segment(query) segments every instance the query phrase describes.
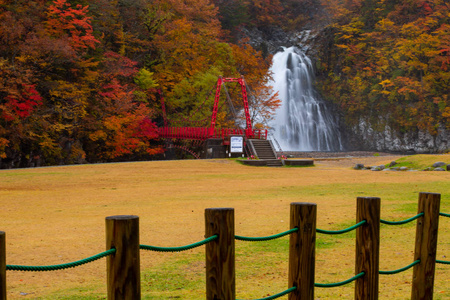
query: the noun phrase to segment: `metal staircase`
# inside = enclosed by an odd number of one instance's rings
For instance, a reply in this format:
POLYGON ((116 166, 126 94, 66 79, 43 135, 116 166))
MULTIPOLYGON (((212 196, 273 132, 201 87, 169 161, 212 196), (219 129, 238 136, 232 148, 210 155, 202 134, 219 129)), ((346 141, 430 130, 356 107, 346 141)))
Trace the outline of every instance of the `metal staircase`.
POLYGON ((267 166, 274 166, 272 167, 279 166, 283 166, 283 164, 281 160, 277 159, 276 153, 270 140, 256 139, 249 139, 248 141, 251 151, 259 160, 263 160, 265 161, 267 166))

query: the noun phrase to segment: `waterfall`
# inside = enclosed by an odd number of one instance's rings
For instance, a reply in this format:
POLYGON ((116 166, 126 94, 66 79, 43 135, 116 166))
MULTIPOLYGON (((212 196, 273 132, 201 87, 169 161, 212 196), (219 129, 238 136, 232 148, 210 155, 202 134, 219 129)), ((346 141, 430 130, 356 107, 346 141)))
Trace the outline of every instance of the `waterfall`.
POLYGON ((281 147, 283 151, 341 151, 343 148, 339 129, 337 119, 326 105, 323 100, 319 98, 317 92, 313 89, 314 74, 311 60, 303 53, 294 47, 290 47, 281 52, 276 53, 273 58, 272 71, 274 80, 273 85, 274 90, 279 92, 279 97, 282 102, 281 107, 277 110, 272 127, 275 139, 281 147))

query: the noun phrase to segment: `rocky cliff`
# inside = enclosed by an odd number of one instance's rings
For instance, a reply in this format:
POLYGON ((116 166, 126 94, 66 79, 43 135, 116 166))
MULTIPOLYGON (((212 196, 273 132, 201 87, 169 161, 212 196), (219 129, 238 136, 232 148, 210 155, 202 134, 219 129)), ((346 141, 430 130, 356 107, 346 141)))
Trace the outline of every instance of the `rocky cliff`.
MULTIPOLYGON (((436 136, 420 129, 414 129, 407 132, 401 132, 394 129, 387 125, 375 124, 373 120, 369 121, 367 117, 361 116, 359 123, 353 126, 349 126, 341 121, 340 130, 342 133, 344 145, 346 149, 354 151, 362 150, 371 151, 409 153, 440 153, 450 151, 450 130, 443 124, 438 128, 436 136)), ((250 39, 250 44, 255 48, 262 51, 265 55, 274 54, 286 47, 295 46, 316 62, 321 58, 317 56, 324 51, 319 51, 318 47, 324 47, 326 32, 320 29, 311 29, 295 32, 286 32, 279 28, 275 27, 262 31, 255 28, 242 30, 242 37, 246 37, 250 39)), ((345 120, 345 111, 340 111, 335 105, 331 105, 335 114, 339 115, 341 120, 345 120)), ((320 85, 320 81, 316 84, 320 85)))
POLYGON ((386 124, 382 130, 374 130, 373 125, 361 118, 358 125, 349 128, 348 145, 350 149, 366 150, 370 150, 388 152, 413 153, 443 153, 449 151, 450 147, 450 131, 445 129, 442 124, 438 129, 436 135, 431 135, 429 132, 417 129, 404 132, 396 131, 386 124))

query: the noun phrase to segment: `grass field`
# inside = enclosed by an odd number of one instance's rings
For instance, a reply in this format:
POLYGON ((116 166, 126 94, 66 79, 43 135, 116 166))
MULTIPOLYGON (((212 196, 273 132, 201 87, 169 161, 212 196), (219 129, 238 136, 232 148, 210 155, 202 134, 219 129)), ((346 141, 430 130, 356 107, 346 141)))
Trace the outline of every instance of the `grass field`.
MULTIPOLYGON (((351 169, 355 163, 373 164, 388 163, 401 157, 378 157, 317 161, 314 168, 273 168, 244 166, 232 160, 163 161, 51 167, 30 169, 0 170, 0 231, 6 231, 7 264, 28 265, 47 265, 65 263, 88 257, 105 250, 105 217, 113 215, 138 215, 140 219, 140 244, 159 246, 181 246, 204 239, 204 209, 212 207, 231 207, 235 209, 236 234, 244 236, 265 236, 289 230, 289 206, 291 202, 312 202, 318 205, 317 228, 332 230, 341 229, 356 223, 356 196, 373 196, 381 198, 381 218, 388 220, 401 220, 417 215, 418 192, 441 193, 441 212, 450 213, 450 172, 384 172, 358 171, 351 169)), ((105 258, 76 268, 49 272, 29 272, 7 271, 7 287, 8 299, 106 299, 106 269, 105 258)), ((204 246, 189 251, 177 253, 162 253, 141 251, 141 274, 143 299, 205 299, 204 246)), ((268 242, 236 242, 236 289, 239 300, 261 298, 287 289, 288 237, 268 242)), ((316 282, 325 283, 341 281, 354 276, 355 234, 351 232, 343 235, 331 236, 318 234, 316 254, 316 282)), ((395 270, 413 262, 415 222, 400 226, 381 225, 380 270, 395 270)), ((399 274, 380 276, 380 299, 410 299, 412 269, 399 274)), ((437 264, 435 282, 434 299, 450 299, 450 266, 437 264)), ((441 217, 438 241, 438 259, 450 261, 450 219, 441 217)), ((341 288, 315 288, 315 299, 353 299, 354 287, 352 283, 341 288)), ((437 156, 421 155, 402 159, 416 165, 430 165, 438 160, 450 163, 450 154, 437 156)))

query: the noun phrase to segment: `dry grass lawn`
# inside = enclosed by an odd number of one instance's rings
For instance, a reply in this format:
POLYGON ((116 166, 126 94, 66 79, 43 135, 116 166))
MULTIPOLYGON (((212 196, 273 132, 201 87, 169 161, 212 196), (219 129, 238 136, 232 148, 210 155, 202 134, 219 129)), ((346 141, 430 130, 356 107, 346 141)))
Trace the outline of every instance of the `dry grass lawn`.
MULTIPOLYGON (((247 236, 266 236, 289 229, 289 203, 294 202, 312 202, 318 205, 318 228, 334 230, 346 227, 355 223, 357 196, 375 196, 381 198, 381 218, 389 220, 401 220, 416 215, 418 192, 442 193, 441 211, 450 213, 450 172, 384 172, 356 171, 351 168, 355 163, 374 164, 387 163, 400 157, 379 156, 366 158, 316 161, 316 167, 302 168, 275 168, 243 166, 232 160, 161 161, 70 166, 12 170, 0 170, 0 230, 6 232, 7 264, 28 265, 47 265, 65 263, 88 257, 105 250, 105 217, 115 215, 139 215, 141 244, 160 246, 180 246, 202 240, 204 236, 204 209, 212 207, 231 207, 235 208, 236 234, 247 236)), ((7 271, 7 287, 8 299, 104 299, 106 294, 105 259, 76 268, 49 272, 27 272, 7 271)), ((239 298, 256 299, 287 289, 287 254, 273 249, 284 246, 278 243, 267 246, 237 242, 237 260, 237 294, 239 298)), ((204 286, 191 287, 169 275, 172 287, 160 287, 165 277, 160 271, 174 266, 191 280, 202 280, 204 274, 202 254, 203 247, 188 252, 171 254, 148 252, 141 252, 142 284, 144 299, 204 299, 204 286), (152 286, 158 286, 159 291, 152 290, 152 286)), ((316 262, 316 282, 338 282, 354 275, 354 233, 334 238, 319 235, 316 262)), ((382 225, 380 270, 398 269, 413 262, 415 223, 398 227, 382 225)), ((400 274, 380 277, 380 299, 410 299, 412 270, 400 274)), ((435 299, 450 299, 450 266, 438 265, 436 270, 435 299)), ((438 259, 450 260, 450 219, 440 217, 438 259)), ((316 299, 352 299, 354 284, 338 288, 316 290, 316 299)), ((450 163, 450 155, 442 155, 435 158, 450 163)))

